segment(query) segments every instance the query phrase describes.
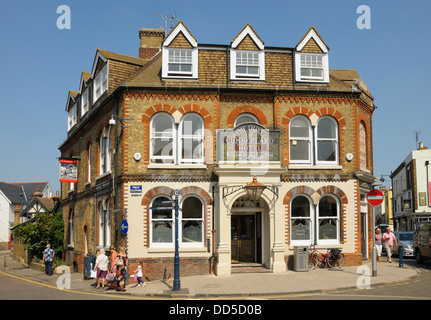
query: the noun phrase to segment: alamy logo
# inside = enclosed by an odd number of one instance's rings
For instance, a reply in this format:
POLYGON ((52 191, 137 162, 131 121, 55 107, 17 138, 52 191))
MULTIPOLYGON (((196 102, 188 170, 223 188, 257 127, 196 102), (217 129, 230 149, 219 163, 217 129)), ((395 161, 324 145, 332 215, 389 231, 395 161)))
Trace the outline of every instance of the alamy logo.
POLYGON ((61 5, 57 7, 57 14, 61 14, 57 19, 57 28, 61 30, 66 29, 71 29, 71 10, 69 6, 65 5, 61 5))
POLYGON ((357 7, 356 13, 361 14, 357 19, 356 24, 358 29, 362 30, 365 29, 371 29, 371 11, 369 6, 365 5, 361 5, 357 7))

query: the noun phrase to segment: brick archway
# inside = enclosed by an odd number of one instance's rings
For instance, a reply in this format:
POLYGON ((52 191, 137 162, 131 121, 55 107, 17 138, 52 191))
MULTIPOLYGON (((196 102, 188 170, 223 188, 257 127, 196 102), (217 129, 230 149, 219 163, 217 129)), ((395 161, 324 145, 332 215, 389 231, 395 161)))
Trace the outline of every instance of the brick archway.
POLYGON ((227 123, 229 127, 229 128, 233 128, 235 120, 240 114, 244 113, 248 113, 252 114, 258 118, 259 122, 262 126, 267 124, 267 120, 263 112, 258 108, 253 106, 245 105, 243 106, 239 106, 232 110, 227 119, 227 123))

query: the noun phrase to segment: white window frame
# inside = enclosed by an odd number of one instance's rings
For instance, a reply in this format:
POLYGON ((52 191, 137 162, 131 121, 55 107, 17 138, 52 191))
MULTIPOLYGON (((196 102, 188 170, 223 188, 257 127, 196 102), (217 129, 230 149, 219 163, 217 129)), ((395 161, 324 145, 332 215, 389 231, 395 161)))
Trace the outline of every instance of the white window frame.
POLYGON ((103 94, 105 92, 108 90, 108 67, 109 63, 107 63, 95 78, 93 84, 93 99, 95 103, 103 94))
POLYGON ((179 229, 179 245, 183 248, 203 248, 204 246, 205 232, 205 208, 204 203, 201 198, 194 194, 190 194, 185 197, 181 200, 180 205, 181 210, 179 210, 179 221, 178 219, 179 226, 178 231, 179 229), (202 229, 201 240, 200 242, 183 242, 183 231, 182 224, 183 226, 183 221, 201 221, 202 225, 202 229), (201 214, 202 214, 200 218, 183 218, 183 211, 182 209, 184 201, 188 198, 195 198, 199 200, 201 205, 201 214))
POLYGON ((177 161, 177 151, 176 153, 177 145, 177 130, 174 119, 169 113, 161 112, 154 114, 150 121, 150 164, 159 164, 153 160, 161 160, 162 163, 175 164, 177 161), (172 139, 172 155, 154 155, 153 144, 153 139, 161 139, 172 139), (158 117, 162 117, 163 116, 169 117, 171 122, 172 133, 166 132, 155 132, 153 128, 154 124, 158 117))
POLYGON ((291 246, 309 246, 313 244, 322 245, 340 245, 340 200, 334 195, 329 193, 322 195, 317 206, 314 206, 312 201, 308 195, 304 194, 299 194, 292 198, 290 205, 290 230, 292 230, 293 223, 296 219, 300 219, 309 220, 310 226, 310 232, 308 240, 292 240, 292 231, 290 236, 291 246), (336 231, 337 229, 337 238, 327 240, 323 239, 319 239, 319 231, 320 221, 324 219, 335 219, 337 222, 336 231), (303 197, 307 199, 309 203, 310 216, 305 218, 297 217, 292 217, 293 203, 294 199, 299 197, 303 197), (320 216, 319 207, 320 202, 323 198, 328 196, 336 200, 337 209, 337 217, 324 216, 320 216))
POLYGON ((317 238, 317 244, 320 245, 330 245, 339 244, 340 242, 340 200, 335 195, 331 194, 325 194, 319 199, 319 203, 316 207, 317 212, 316 215, 317 222, 316 224, 317 232, 316 231, 317 238), (336 239, 331 239, 327 240, 323 239, 319 239, 319 235, 320 221, 325 219, 331 219, 336 220, 336 225, 337 235, 336 239), (320 213, 320 206, 319 208, 320 202, 325 197, 329 197, 334 199, 337 207, 336 209, 337 211, 337 215, 336 217, 328 216, 321 216, 320 213))
MULTIPOLYGON (((205 240, 205 208, 203 200, 195 194, 190 194, 185 197, 180 201, 179 206, 180 207, 178 221, 178 237, 179 241, 178 243, 180 248, 203 248, 205 245, 205 240), (182 242, 182 221, 195 221, 197 220, 202 222, 202 238, 200 242, 182 242), (182 213, 182 205, 186 199, 191 197, 197 198, 200 202, 202 206, 202 214, 201 218, 183 218, 182 213)), ((171 218, 153 218, 153 212, 159 211, 150 209, 149 229, 149 236, 150 248, 166 248, 173 249, 175 246, 175 213, 173 209, 172 210, 171 218), (167 222, 171 224, 172 228, 171 242, 153 242, 153 221, 167 222)), ((163 194, 152 199, 150 203, 150 208, 156 206, 155 202, 161 198, 166 198, 170 200, 172 198, 163 194)))
POLYGON ((319 119, 315 127, 315 151, 316 149, 315 156, 315 163, 318 165, 338 165, 339 161, 339 154, 338 156, 339 150, 338 152, 339 146, 338 124, 338 123, 335 119, 329 116, 324 116, 320 118, 319 119), (333 161, 326 161, 320 160, 318 159, 319 145, 319 141, 330 141, 334 142, 335 154, 335 160, 333 161), (328 120, 332 122, 335 128, 335 138, 320 138, 318 135, 318 130, 319 124, 323 120, 328 120))
POLYGON ((295 52, 295 67, 296 81, 301 82, 314 82, 329 83, 329 70, 328 53, 307 53, 295 52), (321 60, 321 67, 303 66, 303 58, 306 58, 307 56, 311 58, 315 58, 319 57, 321 60), (317 69, 322 70, 322 76, 320 77, 306 76, 302 76, 301 71, 303 68, 312 69, 317 69))
POLYGON ((81 117, 85 115, 89 110, 89 91, 87 88, 82 95, 81 98, 81 117))
POLYGON ((164 78, 197 79, 198 77, 198 48, 174 48, 162 47, 162 78, 164 78), (170 52, 185 52, 190 53, 190 61, 184 62, 182 64, 191 64, 191 71, 169 71, 169 65, 175 63, 182 63, 180 62, 176 62, 170 61, 170 52))
POLYGON ((315 218, 315 214, 314 207, 311 200, 308 195, 303 194, 299 194, 292 198, 292 199, 290 203, 290 241, 292 246, 310 246, 313 242, 314 244, 314 232, 315 218), (310 228, 309 233, 309 239, 305 240, 292 240, 292 227, 295 220, 300 220, 298 219, 308 220, 310 228), (303 197, 306 198, 309 204, 309 210, 310 214, 309 217, 292 217, 293 203, 294 200, 299 197, 303 197))
MULTIPOLYGON (((150 248, 174 248, 175 240, 175 236, 174 232, 175 228, 175 213, 173 209, 172 208, 171 218, 153 218, 153 212, 157 212, 157 210, 154 210, 150 209, 149 222, 149 236, 150 248), (153 242, 153 221, 170 222, 172 227, 171 231, 172 233, 171 237, 173 241, 169 242, 153 242)), ((156 203, 157 199, 164 198, 166 198, 170 200, 172 198, 166 195, 159 195, 161 196, 157 196, 151 200, 150 204, 150 208, 156 206, 155 201, 156 203)))
POLYGON ((111 220, 110 205, 109 200, 103 200, 101 201, 100 201, 98 206, 99 216, 99 246, 106 248, 110 247, 111 243, 111 220))
POLYGON ((77 123, 77 105, 76 103, 69 109, 68 114, 68 131, 70 131, 77 123))
POLYGON ((313 132, 310 120, 306 117, 301 115, 299 115, 292 118, 289 124, 289 157, 290 163, 295 164, 306 164, 311 165, 313 160, 313 132), (295 143, 295 141, 307 141, 308 143, 308 150, 309 156, 307 160, 292 160, 292 151, 291 147, 290 147, 292 143, 295 143), (298 119, 301 119, 305 121, 308 125, 308 138, 304 137, 296 137, 292 136, 292 130, 291 130, 293 122, 298 119))
POLYGON ((100 175, 102 175, 111 171, 111 143, 110 130, 106 128, 104 128, 99 141, 99 148, 100 152, 99 156, 100 162, 100 175))
POLYGON ((230 79, 233 80, 252 80, 265 81, 265 51, 238 50, 230 49, 231 62, 230 73, 231 74, 230 79), (243 55, 244 54, 250 54, 257 55, 257 64, 238 64, 237 60, 239 55, 243 55), (241 73, 237 72, 237 66, 254 67, 258 66, 258 74, 245 73, 241 73))
POLYGON ((182 117, 180 121, 178 133, 179 139, 178 149, 179 153, 179 159, 178 163, 183 164, 181 163, 192 164, 203 164, 204 162, 205 141, 204 140, 204 123, 203 119, 199 114, 195 113, 187 113, 182 117), (194 158, 184 158, 182 145, 184 139, 189 139, 196 140, 200 141, 201 147, 201 153, 200 157, 194 158), (198 119, 200 125, 200 129, 198 129, 198 133, 195 132, 190 135, 184 135, 183 132, 184 124, 188 118, 198 119))

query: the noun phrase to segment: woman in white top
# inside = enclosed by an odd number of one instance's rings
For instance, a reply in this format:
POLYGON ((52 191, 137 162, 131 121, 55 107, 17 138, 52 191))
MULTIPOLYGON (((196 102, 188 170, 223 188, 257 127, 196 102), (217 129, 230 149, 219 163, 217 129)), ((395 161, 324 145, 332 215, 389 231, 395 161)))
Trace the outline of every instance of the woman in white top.
POLYGON ((103 248, 101 249, 100 250, 100 254, 97 256, 95 265, 94 270, 95 272, 97 269, 97 289, 100 288, 100 283, 102 280, 102 288, 104 288, 105 284, 105 279, 107 275, 109 259, 108 258, 105 254, 105 250, 103 248))

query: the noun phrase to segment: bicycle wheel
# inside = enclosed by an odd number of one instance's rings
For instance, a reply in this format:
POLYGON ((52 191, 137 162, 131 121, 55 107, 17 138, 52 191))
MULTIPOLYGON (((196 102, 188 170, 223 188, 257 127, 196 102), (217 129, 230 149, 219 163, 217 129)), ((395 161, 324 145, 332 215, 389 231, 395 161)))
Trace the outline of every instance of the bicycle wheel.
POLYGON ((340 253, 337 259, 332 259, 330 258, 327 262, 327 263, 330 268, 334 268, 336 269, 340 268, 344 265, 345 259, 343 253, 340 253))
POLYGON ((310 255, 309 253, 309 258, 308 267, 310 270, 314 270, 317 267, 318 263, 318 259, 316 254, 312 253, 310 255))

